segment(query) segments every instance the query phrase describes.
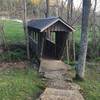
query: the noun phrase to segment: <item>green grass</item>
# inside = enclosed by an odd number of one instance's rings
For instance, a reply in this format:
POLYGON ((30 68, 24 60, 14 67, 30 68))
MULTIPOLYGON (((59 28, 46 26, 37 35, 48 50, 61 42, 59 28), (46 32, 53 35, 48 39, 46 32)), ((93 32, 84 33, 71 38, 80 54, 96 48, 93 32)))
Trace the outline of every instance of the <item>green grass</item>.
POLYGON ((88 66, 86 69, 86 74, 85 78, 86 76, 85 81, 81 82, 75 82, 78 83, 83 89, 83 91, 85 100, 100 100, 100 70, 99 66, 88 66))
MULTIPOLYGON (((23 24, 15 21, 9 20, 5 20, 3 21, 4 25, 4 30, 7 41, 7 42, 12 44, 13 42, 13 44, 16 43, 24 43, 25 41, 25 37, 23 28, 23 24)), ((3 22, 1 21, 0 21, 1 23, 3 22)))
MULTIPOLYGON (((81 26, 75 26, 75 28, 74 37, 76 42, 79 43, 81 38, 81 26)), ((90 30, 89 28, 88 30, 88 41, 91 42, 92 42, 92 36, 93 34, 90 30)), ((98 30, 96 34, 97 36, 98 38, 100 35, 99 31, 98 30)))
POLYGON ((27 68, 29 69, 8 69, 1 71, 0 72, 0 100, 36 100, 37 93, 38 95, 41 91, 42 92, 43 87, 43 83, 40 79, 38 73, 31 68, 27 68))
POLYGON ((85 100, 100 100, 100 82, 91 80, 86 80, 83 82, 78 82, 78 84, 82 87, 84 92, 84 96, 85 100))

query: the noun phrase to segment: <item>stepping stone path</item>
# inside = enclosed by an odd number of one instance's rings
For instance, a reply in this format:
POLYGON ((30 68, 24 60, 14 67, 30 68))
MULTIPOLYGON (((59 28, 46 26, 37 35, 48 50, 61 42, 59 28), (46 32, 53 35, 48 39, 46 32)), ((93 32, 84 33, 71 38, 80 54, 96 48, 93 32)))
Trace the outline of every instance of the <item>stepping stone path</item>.
POLYGON ((67 70, 69 67, 69 66, 64 64, 62 61, 58 60, 52 60, 42 59, 41 62, 40 68, 40 72, 44 74, 44 77, 48 80, 47 83, 47 87, 44 92, 37 100, 84 100, 83 96, 80 94, 79 89, 80 91, 80 86, 72 82, 72 78, 71 80, 67 75, 67 70))

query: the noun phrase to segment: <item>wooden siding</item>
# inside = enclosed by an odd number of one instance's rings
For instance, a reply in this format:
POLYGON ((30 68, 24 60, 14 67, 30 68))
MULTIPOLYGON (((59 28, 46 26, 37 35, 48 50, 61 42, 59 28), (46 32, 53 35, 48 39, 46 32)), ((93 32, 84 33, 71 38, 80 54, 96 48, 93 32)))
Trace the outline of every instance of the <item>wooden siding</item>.
POLYGON ((45 30, 46 33, 54 32, 57 31, 62 32, 66 32, 70 31, 65 25, 58 21, 58 22, 54 24, 50 27, 45 30))

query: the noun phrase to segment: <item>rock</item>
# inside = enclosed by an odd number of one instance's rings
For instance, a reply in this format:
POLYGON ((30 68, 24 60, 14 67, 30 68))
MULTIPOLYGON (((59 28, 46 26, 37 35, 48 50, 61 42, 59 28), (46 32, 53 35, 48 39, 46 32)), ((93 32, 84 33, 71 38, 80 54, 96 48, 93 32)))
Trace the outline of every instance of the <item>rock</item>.
POLYGON ((72 78, 66 77, 64 80, 67 82, 71 82, 72 83, 73 82, 72 78))
POLYGON ((67 82, 62 80, 49 80, 47 84, 48 87, 53 88, 59 89, 70 90, 81 90, 80 86, 74 83, 67 82))
POLYGON ((52 71, 48 72, 45 72, 44 77, 50 79, 60 79, 58 80, 63 79, 62 73, 59 71, 52 71))

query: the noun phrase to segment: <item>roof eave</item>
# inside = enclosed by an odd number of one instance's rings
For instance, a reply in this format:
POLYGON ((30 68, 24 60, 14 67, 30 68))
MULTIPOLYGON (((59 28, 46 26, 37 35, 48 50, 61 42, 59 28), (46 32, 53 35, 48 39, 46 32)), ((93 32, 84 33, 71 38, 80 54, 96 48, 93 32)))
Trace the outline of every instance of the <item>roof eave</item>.
POLYGON ((75 29, 71 26, 67 24, 64 20, 61 20, 63 19, 59 17, 59 20, 68 27, 71 31, 75 31, 75 29))
POLYGON ((47 26, 40 30, 40 32, 42 32, 52 25, 58 21, 60 21, 65 25, 72 31, 75 31, 75 29, 69 25, 59 17, 58 19, 57 19, 53 22, 47 26))
POLYGON ((37 28, 30 26, 27 27, 29 28, 33 28, 31 29, 35 31, 33 32, 40 32, 41 30, 37 28))
POLYGON ((60 19, 56 19, 55 21, 51 23, 47 26, 41 29, 40 32, 42 32, 55 23, 60 19))

